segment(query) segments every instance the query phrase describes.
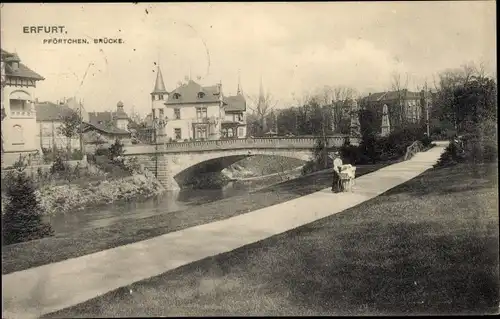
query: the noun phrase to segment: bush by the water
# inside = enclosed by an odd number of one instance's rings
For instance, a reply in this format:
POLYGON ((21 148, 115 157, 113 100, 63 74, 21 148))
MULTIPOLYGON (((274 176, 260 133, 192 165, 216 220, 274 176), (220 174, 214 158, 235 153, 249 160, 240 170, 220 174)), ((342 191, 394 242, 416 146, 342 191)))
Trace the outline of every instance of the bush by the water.
POLYGON ((42 217, 45 213, 36 194, 36 189, 33 182, 22 168, 6 174, 6 204, 2 216, 2 243, 6 245, 28 241, 43 238, 53 235, 53 231, 50 224, 44 223, 42 217))

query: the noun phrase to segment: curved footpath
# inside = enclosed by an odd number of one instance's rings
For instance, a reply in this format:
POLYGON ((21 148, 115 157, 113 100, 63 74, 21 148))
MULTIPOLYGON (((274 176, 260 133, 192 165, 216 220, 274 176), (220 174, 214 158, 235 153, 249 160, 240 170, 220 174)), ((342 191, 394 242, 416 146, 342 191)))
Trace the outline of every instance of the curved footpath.
POLYGON ((352 193, 332 194, 329 188, 321 191, 279 204, 220 221, 202 225, 167 234, 147 240, 56 263, 46 265, 2 276, 4 318, 35 318, 85 301, 110 291, 159 274, 198 260, 232 250, 340 212, 357 205, 415 177, 432 167, 446 147, 447 142, 437 142, 437 146, 425 152, 416 154, 412 159, 385 167, 375 172, 357 178, 352 193))

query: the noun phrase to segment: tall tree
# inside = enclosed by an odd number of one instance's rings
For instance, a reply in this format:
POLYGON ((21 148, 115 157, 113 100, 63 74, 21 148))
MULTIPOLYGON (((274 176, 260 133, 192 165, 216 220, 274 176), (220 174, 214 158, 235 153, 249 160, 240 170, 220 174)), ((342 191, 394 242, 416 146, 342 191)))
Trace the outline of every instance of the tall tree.
POLYGON ((264 93, 263 85, 261 79, 259 93, 258 97, 252 96, 246 96, 251 101, 252 105, 248 107, 257 117, 260 122, 260 128, 261 126, 260 132, 256 132, 258 136, 262 136, 265 132, 269 130, 267 126, 267 115, 274 109, 278 102, 272 95, 270 92, 264 93))
POLYGON ((67 146, 68 154, 72 153, 71 152, 71 146, 72 138, 78 134, 81 127, 81 122, 82 124, 81 118, 79 114, 73 111, 70 111, 60 116, 62 123, 58 128, 60 134, 66 137, 67 141, 67 146))
POLYGON ((397 118, 399 123, 396 124, 396 126, 401 127, 403 126, 406 120, 405 100, 407 92, 409 82, 410 78, 408 73, 405 74, 404 78, 402 78, 401 73, 394 71, 391 76, 392 78, 391 85, 392 91, 396 92, 397 98, 396 104, 397 110, 397 118))

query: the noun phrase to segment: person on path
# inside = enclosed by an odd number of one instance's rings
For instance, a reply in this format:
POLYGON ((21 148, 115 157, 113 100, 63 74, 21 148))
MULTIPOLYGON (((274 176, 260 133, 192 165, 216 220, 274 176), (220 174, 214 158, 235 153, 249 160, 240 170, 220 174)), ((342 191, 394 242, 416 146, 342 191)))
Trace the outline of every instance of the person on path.
POLYGON ((342 183, 340 175, 340 168, 343 164, 342 160, 338 152, 334 152, 333 170, 332 191, 333 192, 337 193, 342 191, 342 183))

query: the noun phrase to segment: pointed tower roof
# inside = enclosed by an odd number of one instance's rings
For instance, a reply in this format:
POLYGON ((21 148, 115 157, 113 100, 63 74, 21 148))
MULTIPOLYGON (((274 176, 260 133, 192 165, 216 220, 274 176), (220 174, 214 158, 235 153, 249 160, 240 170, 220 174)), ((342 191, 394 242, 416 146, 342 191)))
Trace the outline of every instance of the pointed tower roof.
POLYGON ((238 78, 237 91, 237 95, 242 95, 241 83, 240 74, 240 70, 238 70, 238 78))
POLYGON ((158 66, 157 75, 157 76, 153 92, 150 94, 163 93, 168 93, 166 90, 161 71, 160 66, 158 66))
POLYGON ((259 104, 265 102, 264 89, 263 90, 262 75, 260 78, 259 95, 259 104))

